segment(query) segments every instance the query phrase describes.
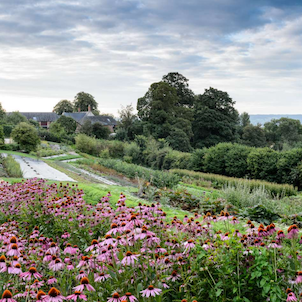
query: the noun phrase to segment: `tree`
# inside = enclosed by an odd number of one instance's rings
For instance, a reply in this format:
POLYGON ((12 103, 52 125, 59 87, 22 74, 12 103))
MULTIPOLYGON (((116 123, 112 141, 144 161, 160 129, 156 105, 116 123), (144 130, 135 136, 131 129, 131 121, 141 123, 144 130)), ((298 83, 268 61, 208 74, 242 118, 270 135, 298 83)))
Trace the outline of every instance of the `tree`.
POLYGON ((76 122, 73 118, 65 116, 61 116, 56 122, 51 124, 51 125, 57 123, 61 125, 65 130, 67 134, 73 134, 75 131, 77 127, 77 123, 76 122))
POLYGON ((80 108, 80 111, 88 111, 88 107, 90 106, 91 111, 97 110, 98 104, 95 100, 93 96, 88 93, 83 92, 79 92, 75 97, 74 102, 73 100, 74 110, 76 113, 80 108))
POLYGON ((22 122, 28 123, 28 121, 26 117, 18 112, 17 110, 16 112, 12 112, 11 114, 7 116, 6 121, 9 125, 10 124, 16 125, 22 122))
POLYGON ((66 132, 64 126, 56 121, 56 122, 51 123, 50 126, 49 131, 52 135, 56 137, 61 141, 61 140, 64 135, 65 137, 67 133, 66 132))
POLYGON ((136 125, 139 121, 137 115, 133 114, 134 109, 132 105, 127 105, 126 107, 122 107, 122 108, 119 112, 119 120, 118 127, 119 137, 124 139, 122 140, 134 140, 136 134, 138 134, 136 130, 137 125, 136 125))
POLYGON ((57 103, 53 109, 53 111, 59 115, 62 115, 62 113, 67 112, 73 112, 74 108, 72 102, 71 102, 67 100, 61 100, 61 101, 57 103))
POLYGON ((177 72, 171 72, 164 76, 163 75, 162 81, 167 83, 171 86, 175 88, 178 98, 178 102, 175 104, 178 106, 184 106, 193 107, 194 99, 194 95, 193 91, 189 88, 188 79, 179 73, 177 72))
POLYGON ((98 122, 92 125, 92 132, 95 137, 99 139, 108 139, 110 133, 110 129, 107 127, 98 122))
POLYGON ((93 134, 93 129, 92 124, 90 120, 86 120, 83 124, 80 130, 80 133, 85 134, 89 136, 92 136, 93 134))
POLYGON ((39 145, 40 141, 37 130, 31 125, 29 123, 21 122, 14 129, 11 134, 12 137, 15 142, 19 144, 20 148, 25 150, 26 152, 35 151, 36 151, 38 145, 39 145))
POLYGON ((244 128, 249 125, 251 125, 250 118, 249 114, 246 112, 242 112, 244 113, 240 114, 239 119, 240 125, 243 129, 244 128))
POLYGON ((5 139, 4 130, 2 125, 0 125, 0 146, 3 145, 4 145, 5 139))
POLYGON ((241 142, 246 145, 253 147, 265 147, 266 145, 266 138, 264 130, 259 123, 257 126, 250 124, 243 128, 242 138, 241 142))
POLYGON ((191 147, 189 138, 187 134, 182 130, 178 128, 175 128, 171 130, 170 134, 166 139, 166 140, 170 145, 173 149, 184 152, 189 152, 191 151, 191 147))
POLYGON ((0 120, 3 120, 5 118, 6 114, 5 110, 3 108, 1 102, 0 104, 0 120))
POLYGON ((275 149, 282 149, 284 142, 292 146, 296 143, 302 141, 302 126, 300 121, 298 120, 287 118, 281 118, 279 119, 272 119, 271 121, 264 124, 264 129, 268 142, 273 145, 275 149))
POLYGON ((156 138, 166 138, 169 134, 171 129, 171 125, 175 116, 175 105, 178 99, 176 89, 172 87, 168 84, 164 82, 160 82, 156 83, 153 83, 144 97, 138 99, 137 107, 138 113, 139 118, 144 122, 146 122, 146 129, 148 129, 149 133, 156 138))
POLYGON ((234 107, 235 102, 229 97, 228 93, 213 88, 205 89, 205 93, 196 97, 194 108, 194 118, 193 127, 195 147, 199 148, 212 146, 221 142, 232 142, 236 140, 237 136, 237 128, 239 115, 237 110, 234 107))

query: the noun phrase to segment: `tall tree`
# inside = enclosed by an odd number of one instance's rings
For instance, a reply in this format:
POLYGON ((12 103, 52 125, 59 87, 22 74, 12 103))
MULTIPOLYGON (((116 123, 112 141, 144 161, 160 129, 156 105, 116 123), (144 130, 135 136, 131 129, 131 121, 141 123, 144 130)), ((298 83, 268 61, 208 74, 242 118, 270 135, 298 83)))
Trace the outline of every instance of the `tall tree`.
POLYGON ((62 115, 62 113, 67 112, 73 112, 74 108, 72 102, 71 102, 67 100, 61 100, 61 101, 57 103, 53 109, 53 111, 59 115, 62 115))
POLYGON ((6 114, 5 109, 3 109, 1 102, 0 104, 0 120, 3 120, 5 118, 6 114))
POLYGON ((260 124, 259 124, 255 126, 251 124, 250 124, 243 128, 243 130, 241 142, 246 145, 253 147, 265 147, 266 145, 266 138, 264 130, 261 126, 260 124))
POLYGON ((139 99, 137 105, 138 115, 141 120, 146 123, 146 127, 150 133, 152 135, 156 138, 165 138, 168 136, 171 129, 171 125, 175 116, 176 112, 175 107, 178 100, 176 89, 171 86, 168 83, 162 82, 152 84, 145 96, 139 99))
POLYGON ((194 95, 193 91, 189 88, 188 79, 181 74, 177 72, 171 72, 164 76, 163 75, 162 81, 167 83, 171 86, 175 88, 178 97, 178 101, 176 102, 176 106, 185 106, 192 107, 194 102, 194 95))
POLYGON ((28 121, 26 117, 18 112, 19 111, 16 111, 11 113, 6 117, 6 121, 9 125, 10 124, 16 125, 22 122, 28 123, 28 121))
POLYGON ((137 130, 137 123, 140 123, 136 114, 134 114, 134 109, 132 105, 133 104, 125 106, 124 108, 123 106, 121 110, 119 110, 119 117, 118 130, 119 134, 123 133, 124 135, 123 140, 134 140, 137 130))
POLYGON ((51 124, 51 125, 55 123, 60 124, 64 129, 67 134, 70 134, 75 133, 77 127, 77 123, 76 122, 73 118, 69 117, 63 115, 55 122, 51 124))
POLYGON ((199 148, 212 146, 221 142, 230 142, 235 141, 237 134, 237 128, 239 116, 238 112, 234 107, 235 102, 229 97, 228 93, 210 87, 209 89, 206 89, 204 94, 196 97, 194 109, 194 120, 193 124, 194 140, 195 146, 199 148))
POLYGON ((273 144, 275 149, 282 149, 284 142, 292 146, 298 142, 302 142, 302 126, 300 121, 295 119, 287 118, 281 118, 279 119, 272 119, 271 121, 264 124, 264 130, 268 141, 272 146, 273 144))
POLYGON ((76 113, 80 108, 80 111, 88 111, 89 105, 92 112, 97 111, 98 105, 98 104, 95 100, 95 99, 91 94, 83 92, 79 92, 75 97, 74 102, 73 100, 74 110, 76 113))

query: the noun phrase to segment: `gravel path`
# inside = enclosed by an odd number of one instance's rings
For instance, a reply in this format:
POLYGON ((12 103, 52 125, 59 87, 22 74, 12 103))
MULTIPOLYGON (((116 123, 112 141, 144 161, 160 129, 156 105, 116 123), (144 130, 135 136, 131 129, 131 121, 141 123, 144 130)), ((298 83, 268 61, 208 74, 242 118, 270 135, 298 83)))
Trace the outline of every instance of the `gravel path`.
POLYGON ((64 173, 61 172, 51 167, 43 161, 34 159, 27 157, 23 157, 16 155, 12 155, 15 159, 20 165, 22 173, 24 178, 40 178, 59 181, 66 181, 75 182, 75 181, 64 173))
POLYGON ((55 155, 44 157, 42 158, 45 159, 51 159, 59 157, 67 156, 69 154, 64 154, 66 153, 63 154, 55 155))

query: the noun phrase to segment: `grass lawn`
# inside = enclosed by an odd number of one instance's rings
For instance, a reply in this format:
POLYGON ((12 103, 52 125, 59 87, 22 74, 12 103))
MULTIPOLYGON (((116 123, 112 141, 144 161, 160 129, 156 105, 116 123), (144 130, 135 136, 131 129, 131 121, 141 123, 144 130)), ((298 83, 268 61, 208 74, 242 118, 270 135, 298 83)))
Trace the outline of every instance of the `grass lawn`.
POLYGON ((33 155, 32 155, 25 153, 14 151, 0 150, 0 153, 4 153, 8 154, 17 155, 24 157, 28 157, 30 158, 37 159, 37 156, 33 155))

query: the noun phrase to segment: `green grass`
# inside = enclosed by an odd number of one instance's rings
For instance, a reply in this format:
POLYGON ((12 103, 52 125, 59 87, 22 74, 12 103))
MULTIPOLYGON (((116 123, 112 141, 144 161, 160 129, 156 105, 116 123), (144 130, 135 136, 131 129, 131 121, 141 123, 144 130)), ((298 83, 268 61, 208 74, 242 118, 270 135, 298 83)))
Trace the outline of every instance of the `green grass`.
POLYGON ((37 156, 33 155, 32 155, 25 153, 14 151, 0 150, 0 153, 4 153, 14 155, 18 155, 23 157, 34 158, 32 159, 37 159, 37 156))
POLYGON ((64 156, 57 157, 48 159, 54 161, 60 161, 73 159, 80 158, 78 159, 82 158, 81 156, 77 155, 66 155, 64 156))

